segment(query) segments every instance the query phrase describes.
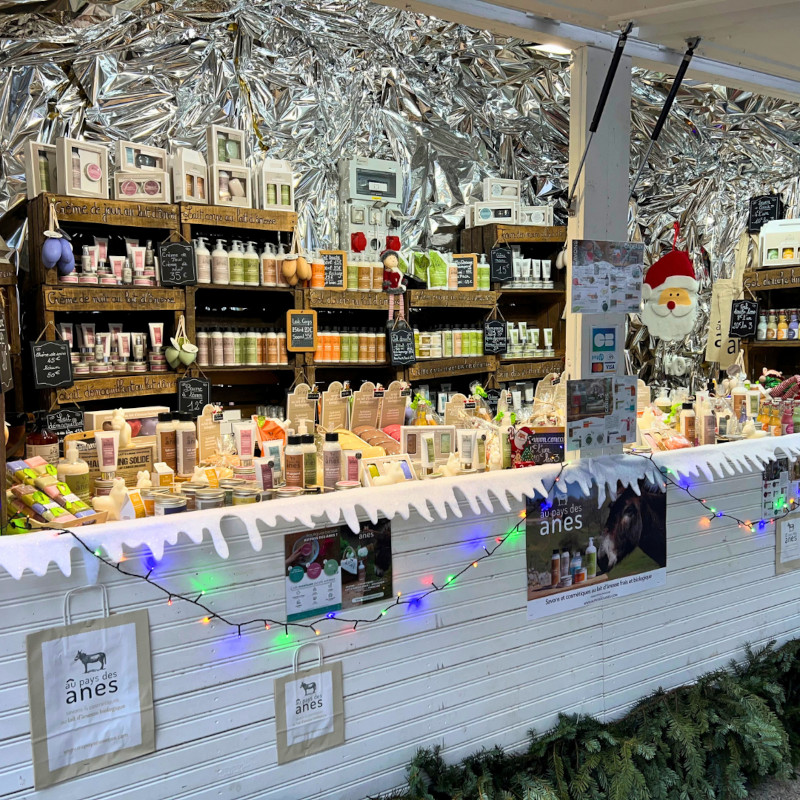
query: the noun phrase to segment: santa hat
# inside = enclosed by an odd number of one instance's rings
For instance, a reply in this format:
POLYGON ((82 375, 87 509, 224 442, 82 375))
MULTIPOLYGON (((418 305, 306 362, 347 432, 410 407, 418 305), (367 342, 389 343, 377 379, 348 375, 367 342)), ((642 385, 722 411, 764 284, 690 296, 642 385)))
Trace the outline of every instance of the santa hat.
POLYGON ((654 292, 669 288, 683 288, 693 292, 697 291, 699 286, 692 263, 686 251, 672 250, 657 261, 650 267, 644 279, 642 294, 644 300, 648 300, 654 292))

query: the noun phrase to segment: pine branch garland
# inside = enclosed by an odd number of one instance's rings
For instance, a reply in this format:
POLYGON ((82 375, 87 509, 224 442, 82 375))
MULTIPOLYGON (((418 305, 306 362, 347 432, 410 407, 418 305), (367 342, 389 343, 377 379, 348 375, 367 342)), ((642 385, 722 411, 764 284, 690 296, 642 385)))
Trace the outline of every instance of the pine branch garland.
POLYGON ((737 800, 747 797, 747 787, 768 777, 790 778, 800 758, 800 638, 776 648, 774 641, 756 651, 747 646, 743 661, 701 677, 695 684, 657 692, 636 704, 622 719, 606 724, 587 716, 560 715, 554 728, 540 736, 531 730, 528 751, 509 754, 498 747, 473 754, 456 765, 447 765, 439 747, 418 750, 408 769, 408 791, 384 800, 737 800))

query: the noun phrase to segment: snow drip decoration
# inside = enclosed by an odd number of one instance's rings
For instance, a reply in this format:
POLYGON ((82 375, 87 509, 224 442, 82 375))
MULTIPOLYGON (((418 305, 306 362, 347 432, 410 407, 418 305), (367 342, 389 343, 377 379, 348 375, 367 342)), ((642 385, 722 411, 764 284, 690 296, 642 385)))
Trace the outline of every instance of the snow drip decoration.
MULTIPOLYGON (((310 528, 343 522, 357 532, 360 515, 376 523, 379 517, 408 519, 413 512, 428 522, 463 517, 461 502, 466 502, 472 514, 498 513, 524 509, 524 497, 546 496, 561 466, 557 464, 418 482, 410 493, 406 484, 268 501, 258 504, 98 525, 79 530, 81 538, 94 548, 101 547, 112 561, 119 561, 125 551, 147 546, 159 562, 167 545, 175 545, 182 534, 198 545, 208 536, 220 558, 228 558, 229 552, 223 529, 246 531, 254 551, 262 550, 262 536, 277 528, 298 525, 310 528)), ((800 433, 775 439, 770 438, 697 448, 656 455, 652 460, 635 455, 608 456, 576 462, 566 467, 557 486, 577 483, 586 495, 593 483, 597 485, 600 505, 608 493, 616 490, 618 482, 637 491, 639 478, 646 476, 659 481, 658 469, 669 467, 684 477, 702 475, 711 480, 752 471, 760 471, 766 463, 781 455, 800 456, 800 433)), ((72 573, 72 549, 81 546, 71 537, 52 530, 0 538, 0 567, 19 580, 27 569, 37 576, 45 575, 52 561, 66 577, 72 573)), ((87 571, 91 578, 97 575, 97 561, 88 555, 87 571)))

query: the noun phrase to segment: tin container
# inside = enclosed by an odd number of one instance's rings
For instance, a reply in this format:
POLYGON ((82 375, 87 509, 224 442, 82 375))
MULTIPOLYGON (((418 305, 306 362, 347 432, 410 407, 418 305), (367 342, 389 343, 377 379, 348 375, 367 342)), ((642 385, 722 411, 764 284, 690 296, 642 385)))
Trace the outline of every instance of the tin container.
POLYGON ((94 488, 94 495, 98 497, 111 495, 110 494, 113 487, 114 481, 110 479, 99 479, 95 481, 94 488))
POLYGON ((205 484, 186 482, 181 485, 180 490, 181 494, 186 498, 187 506, 187 511, 192 511, 196 509, 195 498, 197 491, 207 488, 205 484))
POLYGON ((232 504, 233 506, 257 503, 261 501, 261 491, 258 489, 254 489, 247 487, 240 487, 233 490, 232 495, 232 504))
POLYGON ((587 568, 584 567, 575 571, 574 582, 575 584, 585 582, 587 579, 587 568))
POLYGON ((360 488, 362 484, 358 481, 349 481, 343 480, 336 482, 335 487, 336 491, 344 491, 352 489, 360 488))
POLYGON ((277 488, 274 492, 275 499, 281 499, 301 496, 304 492, 303 488, 294 486, 284 487, 277 488))
POLYGON ((225 491, 225 497, 224 506, 230 506, 233 504, 233 492, 235 489, 244 487, 246 482, 240 479, 227 479, 219 481, 219 488, 225 491))
POLYGON ((160 516, 185 512, 187 509, 187 502, 185 497, 173 494, 156 494, 154 500, 154 516, 160 516))
POLYGON ((233 468, 234 480, 242 480, 252 482, 256 482, 256 477, 255 466, 252 464, 234 467, 233 468))
POLYGON ((204 488, 197 489, 194 495, 195 505, 195 510, 204 510, 224 507, 225 503, 225 490, 221 489, 204 488))

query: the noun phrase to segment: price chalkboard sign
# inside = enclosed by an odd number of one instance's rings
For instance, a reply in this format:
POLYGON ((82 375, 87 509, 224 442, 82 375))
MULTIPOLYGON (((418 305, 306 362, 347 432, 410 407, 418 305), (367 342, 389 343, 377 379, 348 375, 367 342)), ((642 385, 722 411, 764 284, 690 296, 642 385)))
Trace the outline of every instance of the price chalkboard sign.
POLYGON ((10 349, 8 341, 5 320, 5 313, 0 310, 0 390, 4 393, 13 388, 13 375, 11 367, 11 362, 10 349))
POLYGON ((477 263, 477 256, 474 254, 464 254, 462 255, 454 255, 453 260, 457 269, 457 286, 458 290, 474 290, 476 287, 477 263))
POLYGON ((319 251, 324 263, 324 281, 326 289, 341 291, 347 289, 347 259, 346 252, 342 251, 319 251))
POLYGON ((766 223, 774 220, 783 219, 783 204, 779 195, 775 194, 757 196, 752 198, 749 202, 748 233, 759 233, 762 226, 766 223))
POLYGON ((414 335, 413 331, 405 321, 401 320, 394 326, 389 328, 387 332, 387 346, 390 356, 390 361, 393 366, 408 366, 416 363, 414 335))
POLYGON ((55 342, 46 341, 31 343, 31 348, 35 388, 40 389, 52 389, 73 386, 73 379, 70 349, 66 342, 55 342))
POLYGON ((195 417, 200 416, 203 412, 204 407, 210 403, 211 385, 210 381, 202 378, 180 378, 177 383, 178 411, 186 412, 195 417))
POLYGON ((45 415, 46 427, 58 436, 61 442, 66 435, 70 434, 83 432, 84 428, 84 414, 83 410, 78 408, 75 409, 63 408, 45 415))
POLYGON ((507 247, 497 247, 490 250, 490 280, 493 282, 504 282, 512 279, 513 275, 513 254, 511 249, 507 247))
POLYGON ((178 286, 193 285, 197 283, 197 275, 194 249, 193 245, 182 242, 172 242, 159 245, 159 257, 162 286, 178 286))
POLYGON ((758 302, 747 300, 734 300, 732 304, 729 333, 730 337, 739 338, 745 338, 755 336, 757 331, 759 308, 758 302))
POLYGON ((484 329, 484 354, 489 355, 496 355, 505 354, 508 349, 507 324, 503 321, 497 320, 488 320, 483 323, 484 329))
POLYGON ((317 315, 315 310, 289 310, 287 314, 286 328, 287 332, 287 350, 291 352, 315 352, 317 345, 317 315))

